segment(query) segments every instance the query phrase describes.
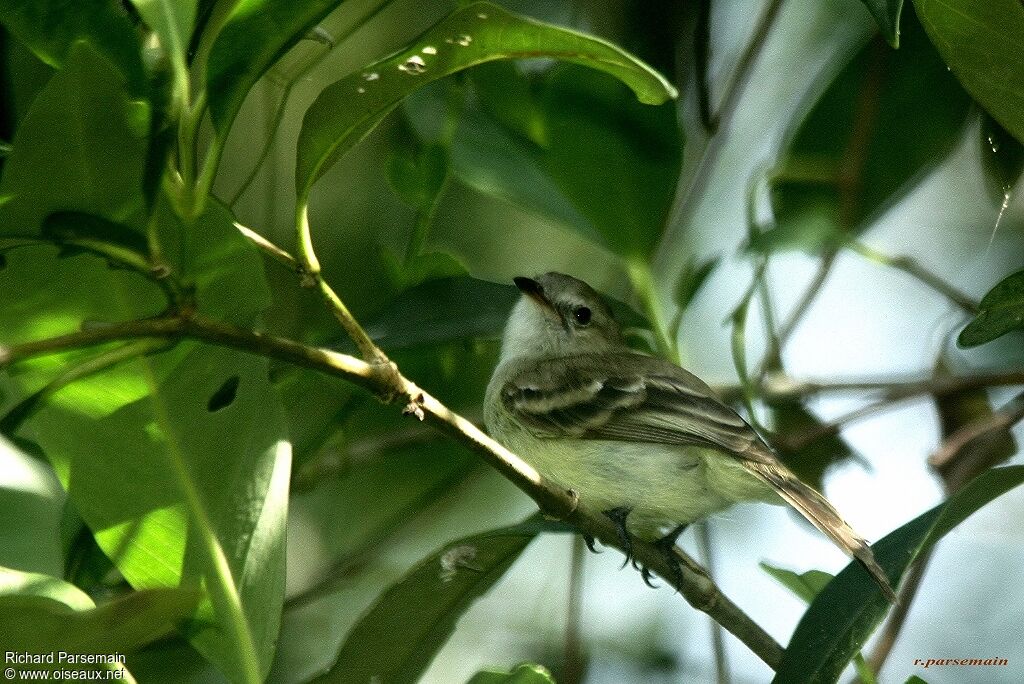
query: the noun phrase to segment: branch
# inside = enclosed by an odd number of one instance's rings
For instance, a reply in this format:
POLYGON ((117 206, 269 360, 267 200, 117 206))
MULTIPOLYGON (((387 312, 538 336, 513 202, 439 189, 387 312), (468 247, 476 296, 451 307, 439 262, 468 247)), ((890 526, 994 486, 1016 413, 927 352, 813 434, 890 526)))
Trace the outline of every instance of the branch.
MULTIPOLYGON (((601 540, 604 544, 622 549, 614 524, 604 516, 595 516, 578 509, 576 494, 561 489, 545 479, 531 466, 399 373, 393 365, 372 364, 348 355, 245 329, 202 317, 178 315, 116 323, 75 333, 0 349, 0 369, 25 359, 124 340, 153 338, 171 340, 192 339, 284 361, 348 380, 368 390, 385 402, 401 401, 406 403, 406 411, 467 446, 533 499, 545 514, 562 519, 582 532, 601 540)), ((733 634, 773 669, 781 662, 782 647, 723 594, 698 564, 677 548, 676 558, 682 570, 681 593, 691 605, 709 615, 733 634)), ((655 545, 636 540, 633 545, 634 558, 669 582, 675 574, 655 545)))

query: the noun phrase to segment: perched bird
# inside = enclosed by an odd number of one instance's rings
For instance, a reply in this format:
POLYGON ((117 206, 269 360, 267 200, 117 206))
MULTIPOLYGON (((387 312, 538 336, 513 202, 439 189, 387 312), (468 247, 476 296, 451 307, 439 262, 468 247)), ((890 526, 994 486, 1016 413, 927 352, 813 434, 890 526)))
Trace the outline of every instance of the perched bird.
POLYGON ((735 411, 720 401, 703 381, 673 363, 629 349, 609 307, 589 285, 573 277, 552 272, 534 278, 516 277, 515 283, 523 295, 512 310, 504 335, 500 359, 487 389, 484 410, 486 426, 493 436, 532 465, 543 476, 578 495, 580 508, 609 517, 615 524, 628 555, 632 537, 658 544, 675 569, 674 543, 686 525, 745 499, 789 504, 867 569, 891 601, 896 595, 864 539, 857 534, 821 494, 798 479, 735 411))

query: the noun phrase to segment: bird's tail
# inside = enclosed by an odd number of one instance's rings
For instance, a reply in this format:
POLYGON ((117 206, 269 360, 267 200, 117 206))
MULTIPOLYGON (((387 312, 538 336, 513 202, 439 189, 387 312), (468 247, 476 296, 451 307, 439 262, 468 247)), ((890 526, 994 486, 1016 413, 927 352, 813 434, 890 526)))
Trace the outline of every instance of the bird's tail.
POLYGON ((885 573, 876 561, 869 545, 842 518, 828 500, 814 489, 801 481, 781 463, 772 463, 759 459, 747 461, 745 465, 769 483, 785 501, 791 505, 846 553, 859 561, 878 584, 889 601, 895 603, 897 597, 885 573))

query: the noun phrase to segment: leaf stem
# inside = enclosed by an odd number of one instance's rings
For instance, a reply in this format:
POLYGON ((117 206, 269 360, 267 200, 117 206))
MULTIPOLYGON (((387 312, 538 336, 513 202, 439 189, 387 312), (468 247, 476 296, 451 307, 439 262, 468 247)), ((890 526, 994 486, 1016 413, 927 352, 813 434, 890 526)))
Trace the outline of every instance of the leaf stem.
POLYGON ((911 276, 930 288, 941 294, 966 313, 973 316, 979 312, 978 302, 968 296, 911 257, 907 256, 892 256, 858 241, 855 241, 848 245, 852 251, 870 261, 899 270, 911 276))

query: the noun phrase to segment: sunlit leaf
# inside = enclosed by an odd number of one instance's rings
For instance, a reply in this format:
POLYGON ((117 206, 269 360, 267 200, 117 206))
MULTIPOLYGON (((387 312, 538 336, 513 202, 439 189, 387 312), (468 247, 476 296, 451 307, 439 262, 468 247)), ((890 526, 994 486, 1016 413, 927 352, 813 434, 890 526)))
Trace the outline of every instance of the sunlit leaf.
POLYGON ((471 605, 500 579, 538 533, 538 528, 528 520, 524 524, 472 536, 455 541, 422 561, 401 580, 384 593, 350 632, 338 655, 338 659, 328 672, 313 681, 322 682, 368 681, 375 676, 386 682, 415 682, 450 636, 458 620, 471 605), (387 652, 388 658, 379 657, 387 652))
POLYGON ((72 585, 51 577, 23 574, 20 588, 13 591, 4 578, 14 572, 3 568, 0 572, 0 636, 6 649, 18 652, 41 654, 61 651, 78 654, 109 654, 130 652, 173 632, 177 625, 193 614, 201 593, 191 589, 155 589, 131 593, 124 597, 96 606, 90 598, 72 585))
POLYGON ((555 684, 555 680, 547 669, 540 665, 522 664, 509 672, 493 671, 489 670, 478 672, 466 684, 555 684))
POLYGON ((966 89, 1000 124, 1020 141, 1024 142, 1024 66, 1019 47, 1024 37, 1024 7, 1016 0, 987 0, 983 3, 972 0, 914 0, 914 6, 924 26, 943 58, 966 89))
POLYGON ((497 5, 481 2, 461 7, 425 33, 409 48, 350 75, 325 89, 306 113, 298 144, 296 184, 301 204, 307 196, 311 186, 336 159, 365 136, 396 106, 413 91, 440 78, 484 62, 501 59, 548 57, 579 63, 614 75, 632 88, 642 103, 659 104, 675 96, 675 90, 653 70, 609 43, 565 29, 512 14, 497 5))
MULTIPOLYGON (((889 606, 877 585, 858 563, 852 562, 821 590, 797 626, 773 681, 777 683, 826 682, 836 681, 849 662, 884 616, 889 606)), ((900 579, 916 557, 925 552, 957 525, 989 502, 1024 482, 1024 465, 992 469, 982 474, 945 502, 907 523, 873 545, 874 555, 891 580, 900 579)))
POLYGON ((979 313, 961 332, 958 337, 958 345, 962 347, 974 347, 996 339, 1012 331, 1024 328, 1024 270, 1012 274, 1000 282, 988 292, 979 304, 979 313))
POLYGON ((894 52, 878 38, 869 42, 834 76, 789 137, 780 162, 771 178, 771 198, 776 225, 752 241, 752 249, 763 252, 798 249, 813 253, 837 249, 864 230, 950 152, 960 138, 971 101, 930 44, 912 12, 904 12, 901 48, 894 52))

